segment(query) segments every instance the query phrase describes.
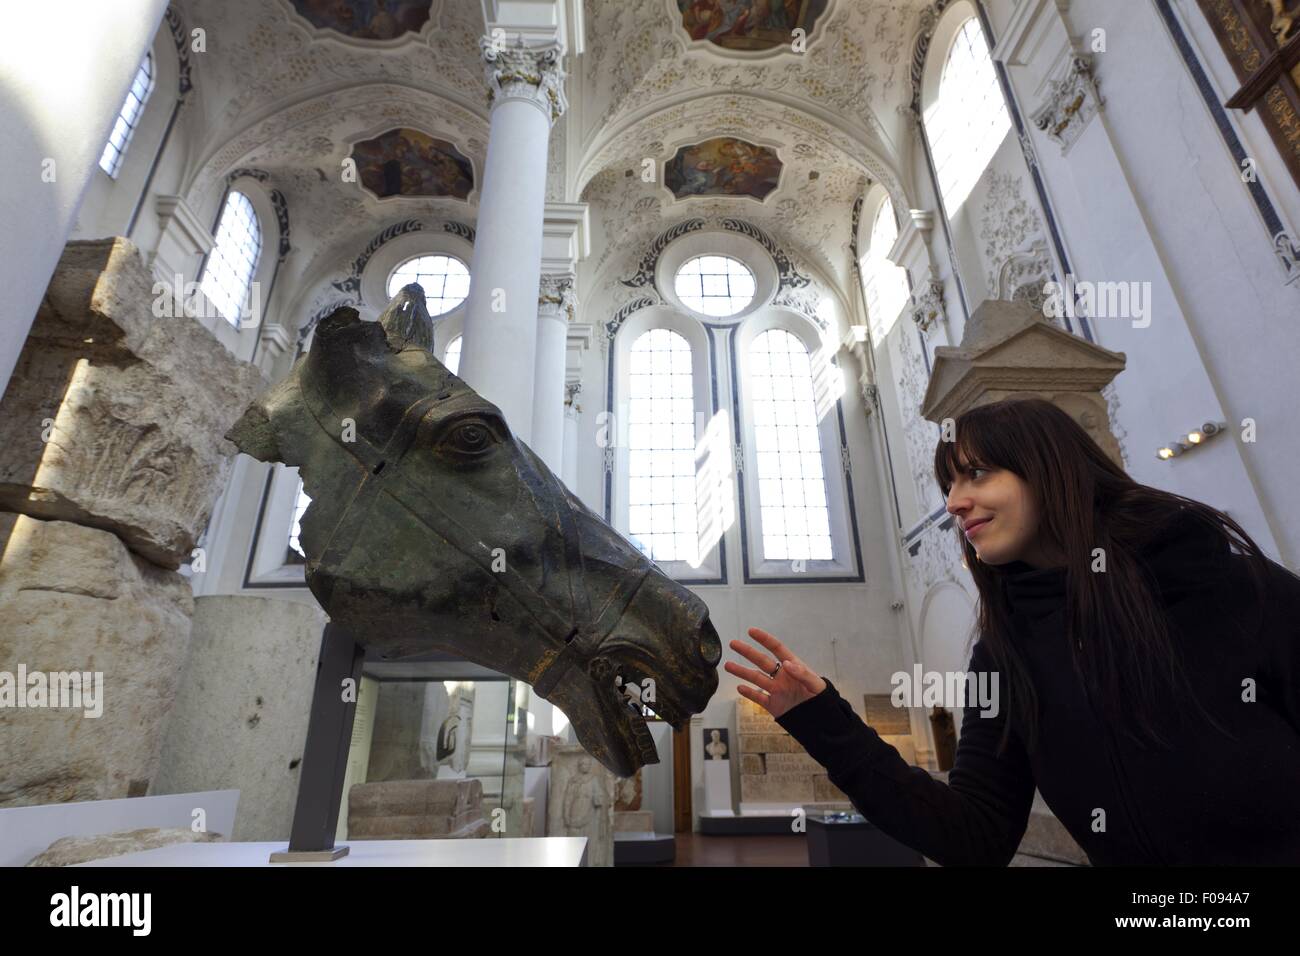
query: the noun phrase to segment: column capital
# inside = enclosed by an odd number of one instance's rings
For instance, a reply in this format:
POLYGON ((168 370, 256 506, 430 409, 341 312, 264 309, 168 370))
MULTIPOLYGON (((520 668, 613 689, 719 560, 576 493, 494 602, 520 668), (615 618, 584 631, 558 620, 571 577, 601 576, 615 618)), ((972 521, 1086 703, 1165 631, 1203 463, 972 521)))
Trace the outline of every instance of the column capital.
POLYGON ((557 42, 535 47, 526 46, 521 36, 514 45, 502 42, 499 33, 494 36, 482 36, 480 41, 490 108, 509 99, 520 99, 534 104, 546 114, 552 125, 566 110, 568 105, 564 90, 563 45, 557 42))
POLYGON ((538 304, 539 316, 563 318, 567 322, 572 322, 576 314, 577 298, 574 286, 577 277, 572 273, 542 273, 540 279, 538 304))

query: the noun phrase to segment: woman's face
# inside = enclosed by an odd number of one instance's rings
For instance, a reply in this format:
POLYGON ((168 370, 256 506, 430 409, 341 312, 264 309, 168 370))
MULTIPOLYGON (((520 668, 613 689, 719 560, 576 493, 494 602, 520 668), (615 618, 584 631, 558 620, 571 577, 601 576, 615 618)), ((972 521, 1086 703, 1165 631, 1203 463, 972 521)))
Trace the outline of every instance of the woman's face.
POLYGON ((1054 561, 1052 554, 1039 540, 1039 512, 1029 485, 1014 472, 995 466, 971 466, 963 460, 947 497, 947 511, 956 516, 960 527, 982 562, 993 566, 1020 560, 1038 569, 1065 563, 1054 561))

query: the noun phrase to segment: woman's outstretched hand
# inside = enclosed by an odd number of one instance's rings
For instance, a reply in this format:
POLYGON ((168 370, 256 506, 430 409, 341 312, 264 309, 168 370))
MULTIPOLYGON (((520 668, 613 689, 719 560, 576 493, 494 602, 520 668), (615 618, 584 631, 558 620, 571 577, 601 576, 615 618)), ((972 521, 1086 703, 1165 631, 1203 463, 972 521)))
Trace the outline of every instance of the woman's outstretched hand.
POLYGON ((821 693, 827 686, 826 681, 809 669, 774 636, 758 628, 749 628, 748 635, 770 653, 765 653, 739 640, 731 640, 729 647, 756 665, 758 669, 743 666, 727 661, 724 666, 727 672, 751 682, 755 687, 740 683, 737 690, 741 695, 765 708, 774 717, 779 717, 797 705, 821 693))

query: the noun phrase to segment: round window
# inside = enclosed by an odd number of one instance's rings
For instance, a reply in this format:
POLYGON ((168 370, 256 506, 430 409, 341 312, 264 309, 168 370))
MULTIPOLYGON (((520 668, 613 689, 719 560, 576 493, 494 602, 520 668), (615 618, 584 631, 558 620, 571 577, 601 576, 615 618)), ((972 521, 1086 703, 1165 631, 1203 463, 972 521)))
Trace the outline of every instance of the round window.
POLYGON ((748 306, 754 297, 756 284, 753 272, 739 260, 728 256, 714 255, 702 255, 690 259, 678 270, 675 280, 675 293, 682 303, 701 314, 714 317, 724 317, 737 314, 748 306))
POLYGON ((460 305, 469 294, 470 274, 464 262, 457 258, 444 255, 427 255, 407 260, 392 272, 387 282, 387 295, 391 298, 404 286, 413 283, 419 284, 425 292, 427 309, 430 315, 435 316, 448 312, 460 305))

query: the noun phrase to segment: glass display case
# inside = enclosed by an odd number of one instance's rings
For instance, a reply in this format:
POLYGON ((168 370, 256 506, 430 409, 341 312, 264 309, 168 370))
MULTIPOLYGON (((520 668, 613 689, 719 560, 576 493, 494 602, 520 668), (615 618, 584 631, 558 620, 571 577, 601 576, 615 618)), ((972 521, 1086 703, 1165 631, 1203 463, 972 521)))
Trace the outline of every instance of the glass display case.
POLYGON ((336 838, 339 842, 372 839, 498 838, 525 835, 524 782, 530 694, 528 684, 463 660, 427 655, 403 662, 364 661, 347 761, 336 838))

